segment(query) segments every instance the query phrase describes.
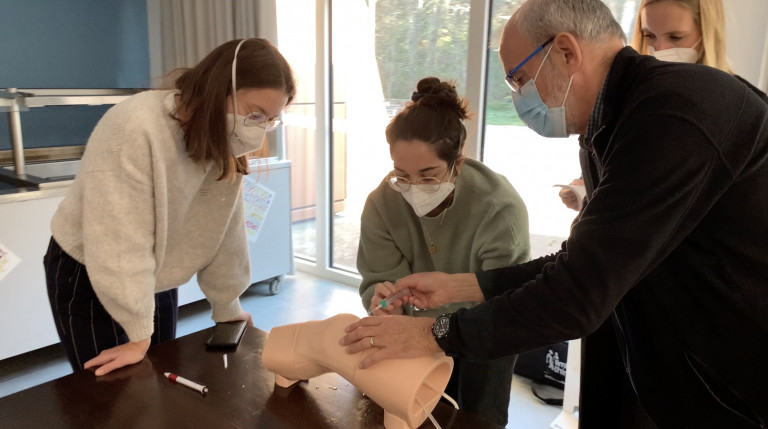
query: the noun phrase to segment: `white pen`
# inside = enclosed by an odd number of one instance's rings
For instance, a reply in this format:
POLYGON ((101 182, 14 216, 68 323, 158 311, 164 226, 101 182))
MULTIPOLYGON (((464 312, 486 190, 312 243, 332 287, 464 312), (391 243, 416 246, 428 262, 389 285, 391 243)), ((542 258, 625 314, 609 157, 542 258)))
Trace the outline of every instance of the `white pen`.
POLYGON ((165 372, 164 375, 171 381, 185 386, 195 390, 199 392, 204 395, 209 391, 207 387, 184 378, 175 374, 169 372, 165 372))
POLYGON ((227 353, 223 354, 223 359, 224 369, 227 369, 228 365, 227 358, 227 353))

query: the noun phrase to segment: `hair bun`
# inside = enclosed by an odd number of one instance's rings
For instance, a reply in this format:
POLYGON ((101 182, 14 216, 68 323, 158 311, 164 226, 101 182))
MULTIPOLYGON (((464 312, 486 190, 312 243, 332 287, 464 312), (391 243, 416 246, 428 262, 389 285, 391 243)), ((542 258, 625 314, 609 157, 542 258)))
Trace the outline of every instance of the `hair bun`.
POLYGON ((448 110, 453 111, 462 119, 468 118, 468 111, 465 102, 459 97, 454 84, 450 82, 442 81, 436 77, 428 77, 420 80, 417 85, 417 89, 412 94, 411 99, 413 103, 422 106, 448 110))

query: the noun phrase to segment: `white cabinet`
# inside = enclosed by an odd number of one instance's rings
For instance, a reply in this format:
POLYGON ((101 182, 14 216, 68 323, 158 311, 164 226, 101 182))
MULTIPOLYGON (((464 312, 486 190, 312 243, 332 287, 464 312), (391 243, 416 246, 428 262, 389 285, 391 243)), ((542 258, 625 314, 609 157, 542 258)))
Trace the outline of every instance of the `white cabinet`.
MULTIPOLYGON (((0 360, 59 342, 48 301, 45 276, 42 259, 46 251, 50 237, 50 222, 55 211, 67 191, 66 187, 0 195, 0 241, 21 259, 21 263, 0 281, 0 360)), ((248 240, 251 265, 251 283, 266 282, 256 287, 270 288, 270 280, 279 280, 285 275, 294 271, 291 238, 290 203, 290 161, 274 161, 260 167, 254 166, 250 179, 246 179, 244 189, 257 183, 261 191, 270 198, 266 215, 259 219, 259 235, 248 240)), ((179 305, 205 299, 194 276, 191 281, 179 288, 179 305)), ((251 215, 257 217, 264 212, 251 207, 251 215)), ((246 208, 246 219, 249 211, 247 203, 246 208)))
POLYGON ((53 320, 47 294, 43 258, 48 246, 50 235, 50 221, 58 205, 63 199, 66 189, 56 189, 18 194, 16 199, 8 195, 2 195, 0 201, 0 241, 21 259, 20 263, 0 281, 0 360, 9 357, 53 344, 59 341, 53 320), (27 198, 33 194, 36 198, 27 198))

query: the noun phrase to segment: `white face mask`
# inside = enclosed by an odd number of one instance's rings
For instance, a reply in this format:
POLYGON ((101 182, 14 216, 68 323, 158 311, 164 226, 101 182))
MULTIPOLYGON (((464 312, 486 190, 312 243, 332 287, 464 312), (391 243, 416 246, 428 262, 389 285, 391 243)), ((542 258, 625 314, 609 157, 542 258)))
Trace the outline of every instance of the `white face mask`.
POLYGON ((226 118, 228 130, 233 130, 229 138, 229 142, 232 153, 236 158, 261 149, 266 133, 266 128, 258 125, 246 126, 245 121, 246 117, 241 115, 236 115, 229 113, 226 118))
POLYGON ((648 47, 650 54, 662 61, 672 62, 689 63, 693 64, 697 63, 700 57, 700 52, 694 48, 701 42, 700 38, 691 48, 673 48, 657 51, 651 46, 648 47))
MULTIPOLYGON (((229 138, 229 143, 233 156, 240 157, 249 153, 260 150, 263 145, 266 131, 266 128, 258 125, 248 126, 245 125, 245 116, 229 113, 226 118, 227 122, 227 130, 231 130, 231 134, 229 138)), ((248 39, 244 39, 236 46, 232 68, 232 96, 234 113, 238 111, 236 96, 237 89, 236 84, 236 75, 237 55, 241 46, 248 39)))
POLYGON ((404 198, 412 207, 415 213, 418 217, 422 217, 429 213, 442 203, 455 188, 454 184, 450 182, 443 182, 437 191, 432 193, 427 193, 418 188, 416 185, 412 185, 408 191, 402 192, 404 198))
POLYGON ((444 201, 451 193, 455 189, 455 185, 449 181, 453 176, 453 166, 447 181, 441 182, 437 191, 433 192, 425 192, 418 188, 417 184, 411 184, 409 190, 400 192, 404 198, 412 207, 415 213, 418 217, 422 217, 429 213, 444 201))

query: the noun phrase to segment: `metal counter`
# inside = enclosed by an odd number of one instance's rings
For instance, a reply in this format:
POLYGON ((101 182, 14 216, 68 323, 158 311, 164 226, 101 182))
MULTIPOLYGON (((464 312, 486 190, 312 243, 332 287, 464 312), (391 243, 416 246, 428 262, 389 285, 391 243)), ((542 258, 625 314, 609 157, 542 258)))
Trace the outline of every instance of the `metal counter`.
MULTIPOLYGON (((60 196, 65 195, 75 176, 80 167, 80 160, 59 161, 30 164, 26 165, 26 179, 34 185, 28 186, 13 183, 11 179, 16 177, 12 166, 0 167, 0 204, 60 196)), ((263 173, 268 177, 270 169, 283 168, 291 163, 287 160, 280 160, 275 157, 263 159, 251 159, 249 165, 252 173, 259 174, 263 173)))
POLYGON ((0 204, 4 204, 24 201, 38 199, 50 198, 59 196, 63 196, 68 192, 69 185, 65 185, 61 187, 47 188, 36 190, 26 190, 20 189, 6 193, 0 192, 0 204))
POLYGON ((48 198, 66 194, 68 188, 74 179, 80 165, 80 160, 70 160, 29 164, 25 165, 26 175, 16 176, 14 167, 0 167, 0 188, 0 204, 43 198, 48 198))

